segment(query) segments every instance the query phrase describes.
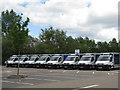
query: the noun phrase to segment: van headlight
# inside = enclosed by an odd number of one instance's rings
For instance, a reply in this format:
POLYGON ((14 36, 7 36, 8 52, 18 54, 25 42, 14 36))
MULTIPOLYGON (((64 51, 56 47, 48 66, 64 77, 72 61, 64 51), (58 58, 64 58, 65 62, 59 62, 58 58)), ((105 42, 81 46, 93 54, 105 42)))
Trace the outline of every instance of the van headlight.
POLYGON ((86 65, 92 65, 92 63, 86 63, 86 65))
POLYGON ((35 64, 33 61, 31 64, 35 64))
POLYGON ((52 65, 52 63, 48 63, 48 65, 52 65))
POLYGON ((41 64, 48 64, 45 62, 43 63, 41 64))
POLYGON ((85 63, 79 63, 79 65, 85 65, 85 63))
POLYGON ((104 63, 104 65, 113 65, 113 63, 104 63))
POLYGON ((56 64, 57 65, 61 63, 58 62, 54 64, 56 64))
POLYGON ((65 63, 62 65, 69 65, 69 63, 65 63))
POLYGON ((96 63, 96 65, 103 65, 103 63, 96 63))
POLYGON ((75 63, 71 63, 70 65, 75 65, 75 63))

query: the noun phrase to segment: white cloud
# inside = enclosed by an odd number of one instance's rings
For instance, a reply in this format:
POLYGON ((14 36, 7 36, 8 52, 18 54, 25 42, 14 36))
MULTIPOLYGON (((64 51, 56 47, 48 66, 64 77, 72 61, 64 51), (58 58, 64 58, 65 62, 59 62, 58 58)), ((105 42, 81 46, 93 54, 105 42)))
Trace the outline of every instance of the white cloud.
POLYGON ((0 6, 0 10, 13 9, 17 12, 23 12, 24 14, 24 16, 28 16, 31 20, 32 23, 37 25, 42 26, 52 25, 57 28, 61 28, 66 31, 69 35, 73 35, 74 37, 81 36, 85 37, 85 36, 89 37, 93 39, 100 40, 110 40, 115 37, 117 38, 117 29, 116 29, 118 24, 117 23, 118 1, 120 0, 65 0, 50 0, 48 1, 44 4, 40 3, 40 1, 38 0, 1 0, 0 6), (28 4, 24 7, 23 7, 18 4, 23 4, 26 3, 28 4), (113 34, 109 33, 111 32, 115 34, 113 34), (7 6, 4 6, 5 5, 7 6))
POLYGON ((99 16, 104 16, 117 13, 118 8, 117 10, 118 6, 118 1, 120 0, 90 0, 92 1, 91 12, 93 12, 93 14, 95 14, 99 16))
POLYGON ((105 40, 103 39, 107 40, 111 40, 111 38, 117 38, 118 41, 118 30, 114 29, 116 28, 112 28, 110 29, 106 29, 100 30, 97 34, 98 37, 99 35, 99 38, 105 40))

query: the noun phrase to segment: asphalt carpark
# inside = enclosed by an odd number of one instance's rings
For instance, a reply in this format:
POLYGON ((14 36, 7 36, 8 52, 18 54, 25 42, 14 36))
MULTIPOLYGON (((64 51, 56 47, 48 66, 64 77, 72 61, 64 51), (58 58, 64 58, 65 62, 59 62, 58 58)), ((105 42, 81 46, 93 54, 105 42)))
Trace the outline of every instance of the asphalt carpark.
POLYGON ((118 88, 118 70, 105 71, 87 70, 73 70, 55 69, 44 69, 26 68, 20 68, 20 74, 28 76, 25 78, 18 79, 6 78, 11 75, 15 75, 17 72, 17 68, 10 68, 2 67, 2 88, 79 88, 77 89, 83 88, 81 89, 90 88, 118 88))

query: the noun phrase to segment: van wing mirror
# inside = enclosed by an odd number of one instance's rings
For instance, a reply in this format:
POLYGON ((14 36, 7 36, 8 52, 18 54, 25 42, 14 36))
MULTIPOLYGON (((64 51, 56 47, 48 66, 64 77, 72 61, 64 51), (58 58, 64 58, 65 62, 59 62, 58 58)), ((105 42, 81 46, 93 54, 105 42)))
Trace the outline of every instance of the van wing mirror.
POLYGON ((112 57, 110 57, 110 62, 112 62, 112 57))
POLYGON ((39 58, 36 58, 35 61, 36 62, 39 58))
POLYGON ((75 62, 79 61, 77 60, 76 58, 75 62))
POLYGON ((46 61, 48 62, 50 60, 49 56, 46 61))
POLYGON ((17 58, 16 57, 14 61, 17 61, 19 59, 17 58))

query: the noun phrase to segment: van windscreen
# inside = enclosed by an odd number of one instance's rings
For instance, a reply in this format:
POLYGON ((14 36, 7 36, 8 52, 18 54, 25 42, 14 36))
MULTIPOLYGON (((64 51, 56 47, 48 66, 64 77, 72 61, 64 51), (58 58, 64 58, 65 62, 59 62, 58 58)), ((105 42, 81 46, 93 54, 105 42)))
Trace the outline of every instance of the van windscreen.
POLYGON ((8 61, 12 61, 16 58, 12 57, 8 59, 8 61))
POLYGON ((52 56, 51 61, 57 61, 58 59, 58 57, 53 57, 52 56))
POLYGON ((46 56, 42 56, 41 59, 40 57, 38 61, 45 61, 46 60, 46 56))
POLYGON ((30 61, 34 61, 37 57, 32 57, 31 56, 30 61))
POLYGON ((75 57, 67 57, 65 61, 74 61, 75 59, 75 57))
POLYGON ((91 59, 91 57, 83 57, 79 60, 82 61, 90 61, 91 59))
POLYGON ((110 60, 110 56, 100 56, 97 61, 109 61, 110 60))

